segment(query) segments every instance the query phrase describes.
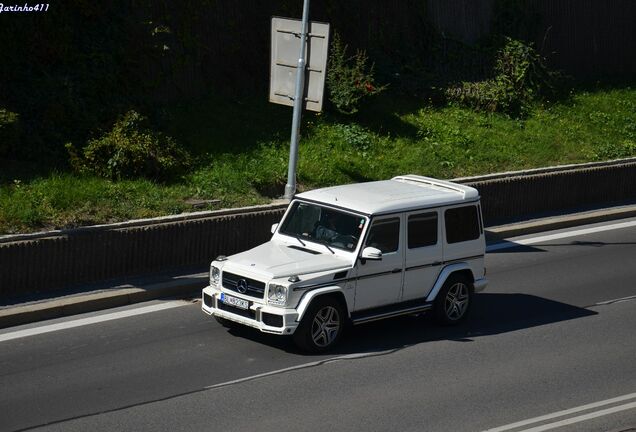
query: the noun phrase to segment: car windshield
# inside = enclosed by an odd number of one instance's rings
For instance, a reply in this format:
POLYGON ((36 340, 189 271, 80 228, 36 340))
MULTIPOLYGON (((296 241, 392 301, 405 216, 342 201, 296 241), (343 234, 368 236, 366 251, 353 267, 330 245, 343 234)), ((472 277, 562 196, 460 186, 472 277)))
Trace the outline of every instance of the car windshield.
POLYGON ((307 240, 325 244, 330 247, 351 251, 355 250, 359 241, 362 231, 367 221, 365 217, 347 213, 311 203, 296 201, 282 223, 279 232, 303 240, 307 240))

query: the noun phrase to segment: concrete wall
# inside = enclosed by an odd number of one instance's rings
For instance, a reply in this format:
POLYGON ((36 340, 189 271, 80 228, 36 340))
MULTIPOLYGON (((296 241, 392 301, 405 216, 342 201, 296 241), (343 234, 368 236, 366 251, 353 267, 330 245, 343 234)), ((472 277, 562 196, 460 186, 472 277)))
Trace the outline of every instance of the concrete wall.
POLYGON ((265 241, 271 237, 270 228, 283 214, 284 208, 277 206, 272 209, 222 215, 190 220, 158 223, 136 226, 121 226, 71 230, 51 235, 0 243, 0 298, 15 296, 28 293, 40 293, 79 284, 125 276, 156 272, 186 266, 206 265, 220 253, 231 254, 265 241))
POLYGON ((587 166, 563 170, 530 173, 491 178, 473 179, 465 182, 475 187, 480 191, 485 222, 487 226, 528 216, 594 205, 600 205, 636 199, 636 160, 628 163, 607 165, 588 164, 587 166))
MULTIPOLYGON (((173 216, 145 221, 133 221, 116 224, 45 233, 0 237, 0 299, 30 293, 41 293, 80 284, 120 277, 144 274, 187 266, 206 265, 219 254, 230 254, 252 247, 269 239, 271 224, 278 222, 284 211, 284 204, 251 208, 173 216)), ((480 191, 486 226, 546 212, 564 211, 576 207, 607 204, 636 198, 636 158, 615 163, 588 164, 580 166, 553 168, 461 179, 456 181, 472 185, 480 191)))

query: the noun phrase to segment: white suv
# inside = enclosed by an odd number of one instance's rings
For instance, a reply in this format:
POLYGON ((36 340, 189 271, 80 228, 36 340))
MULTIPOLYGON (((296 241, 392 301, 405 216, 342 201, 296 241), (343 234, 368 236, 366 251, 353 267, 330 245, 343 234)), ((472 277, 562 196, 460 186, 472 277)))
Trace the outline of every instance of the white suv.
POLYGON ((329 187, 298 194, 290 204, 279 224, 272 225, 272 240, 250 250, 227 257, 221 255, 211 263, 209 286, 203 289, 202 310, 227 327, 239 324, 256 328, 263 332, 291 336, 301 349, 314 352, 327 350, 336 344, 348 322, 355 325, 398 315, 419 313, 430 310, 445 324, 457 323, 466 317, 475 292, 483 290, 487 284, 484 265, 485 241, 478 191, 472 187, 415 175, 406 175, 389 180, 329 187))

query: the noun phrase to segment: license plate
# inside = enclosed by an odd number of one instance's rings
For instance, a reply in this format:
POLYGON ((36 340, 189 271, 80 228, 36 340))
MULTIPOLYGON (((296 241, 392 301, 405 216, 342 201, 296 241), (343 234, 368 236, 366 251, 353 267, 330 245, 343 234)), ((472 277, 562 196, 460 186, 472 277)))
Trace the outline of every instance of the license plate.
POLYGON ((221 302, 242 309, 247 310, 249 307, 249 302, 246 300, 241 299, 221 293, 221 297, 220 298, 221 302))

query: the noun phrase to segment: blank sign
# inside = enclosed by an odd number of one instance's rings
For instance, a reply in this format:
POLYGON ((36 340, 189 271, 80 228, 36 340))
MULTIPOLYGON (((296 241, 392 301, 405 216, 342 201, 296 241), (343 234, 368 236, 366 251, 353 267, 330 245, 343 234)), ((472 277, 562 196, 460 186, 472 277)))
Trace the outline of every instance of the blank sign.
MULTIPOLYGON (((293 106, 295 90, 296 74, 300 49, 300 42, 301 20, 273 17, 271 29, 271 60, 269 101, 275 103, 293 106)), ((326 68, 329 44, 329 23, 310 22, 308 26, 306 57, 307 65, 305 71, 305 100, 303 106, 306 110, 321 111, 323 99, 326 68)))

